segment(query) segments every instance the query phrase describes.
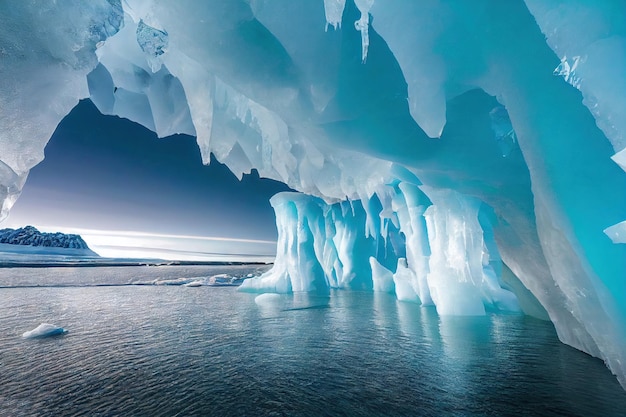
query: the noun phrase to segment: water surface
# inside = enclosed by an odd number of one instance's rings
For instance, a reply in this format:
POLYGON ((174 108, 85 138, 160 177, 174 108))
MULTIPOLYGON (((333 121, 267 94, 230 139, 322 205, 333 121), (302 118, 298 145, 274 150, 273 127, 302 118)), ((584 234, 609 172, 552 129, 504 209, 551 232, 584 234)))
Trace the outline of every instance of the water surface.
POLYGON ((151 286, 0 288, 0 416, 173 416, 177 415, 224 416, 626 416, 626 394, 601 361, 559 343, 552 324, 522 316, 493 315, 477 318, 439 318, 432 309, 398 301, 387 295, 336 290, 329 299, 287 295, 258 306, 252 294, 240 293, 234 288, 151 286), (21 339, 22 333, 46 321, 69 329, 65 336, 36 340, 21 339))

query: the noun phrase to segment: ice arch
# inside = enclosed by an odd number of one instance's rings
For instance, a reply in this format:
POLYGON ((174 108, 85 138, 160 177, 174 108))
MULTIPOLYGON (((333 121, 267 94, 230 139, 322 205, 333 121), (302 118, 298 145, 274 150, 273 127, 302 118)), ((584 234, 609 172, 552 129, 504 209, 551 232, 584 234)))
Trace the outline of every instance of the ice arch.
POLYGON ((306 195, 279 195, 273 200, 282 237, 274 271, 247 286, 266 291, 325 291, 332 286, 395 291, 399 298, 435 305, 442 314, 480 314, 489 309, 518 309, 510 290, 518 278, 542 304, 564 342, 605 360, 622 384, 626 385, 626 180, 624 84, 626 13, 622 2, 477 0, 472 2, 363 0, 348 1, 228 0, 161 2, 154 0, 94 0, 44 4, 18 0, 0 3, 0 187, 3 216, 17 198, 30 168, 43 159, 43 147, 57 124, 80 98, 90 97, 103 113, 123 116, 149 127, 162 136, 176 132, 195 135, 205 163, 212 153, 239 175, 255 167, 262 176, 280 180, 306 195))

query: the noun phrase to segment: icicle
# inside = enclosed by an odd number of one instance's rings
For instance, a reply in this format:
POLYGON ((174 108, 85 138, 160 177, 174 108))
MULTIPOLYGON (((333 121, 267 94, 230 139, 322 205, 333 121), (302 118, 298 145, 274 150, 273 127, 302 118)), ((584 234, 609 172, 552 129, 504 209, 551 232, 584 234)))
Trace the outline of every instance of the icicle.
POLYGON ((366 215, 365 228, 365 237, 368 238, 369 237, 378 238, 379 228, 376 223, 378 218, 378 213, 375 213, 377 217, 374 217, 373 209, 372 204, 372 198, 364 194, 359 193, 359 196, 361 203, 366 215))
POLYGON ((335 30, 341 27, 342 17, 345 5, 345 0, 324 0, 324 6, 325 10, 326 22, 325 31, 327 31, 329 25, 332 25, 335 30))
POLYGON ((356 5, 361 13, 360 19, 355 22, 355 29, 361 32, 362 44, 362 62, 365 63, 366 62, 369 44, 369 37, 368 33, 369 21, 369 12, 375 0, 355 0, 356 5))

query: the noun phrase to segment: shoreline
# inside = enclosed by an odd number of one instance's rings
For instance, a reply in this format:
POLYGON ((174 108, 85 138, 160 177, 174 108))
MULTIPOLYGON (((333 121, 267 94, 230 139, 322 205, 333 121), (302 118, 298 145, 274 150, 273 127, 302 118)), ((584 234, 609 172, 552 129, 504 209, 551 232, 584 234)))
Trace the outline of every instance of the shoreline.
POLYGON ((101 258, 103 259, 55 261, 0 261, 0 269, 9 268, 45 268, 68 267, 119 267, 142 266, 152 266, 156 267, 167 266, 231 266, 254 265, 272 265, 274 262, 246 261, 180 261, 132 259, 127 260, 101 258))

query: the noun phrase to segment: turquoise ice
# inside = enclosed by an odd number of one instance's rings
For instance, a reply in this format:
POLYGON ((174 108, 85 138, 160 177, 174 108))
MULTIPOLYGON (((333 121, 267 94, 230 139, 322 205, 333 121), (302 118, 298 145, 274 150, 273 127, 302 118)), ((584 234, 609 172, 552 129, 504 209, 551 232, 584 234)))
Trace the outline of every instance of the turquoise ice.
POLYGON ((165 136, 175 133, 195 134, 205 164, 213 154, 239 177, 255 168, 262 176, 282 181, 301 193, 274 196, 280 245, 273 271, 243 285, 249 291, 286 293, 296 291, 327 293, 332 288, 394 292, 400 299, 434 306, 441 315, 475 315, 493 311, 548 315, 563 342, 603 359, 626 387, 626 161, 626 10, 622 1, 540 0, 413 1, 229 0, 163 2, 155 0, 67 1, 43 5, 14 0, 0 3, 0 197, 5 217, 21 191, 29 170, 43 159, 43 148, 60 120, 82 99, 89 97, 103 113, 129 118, 165 136))

